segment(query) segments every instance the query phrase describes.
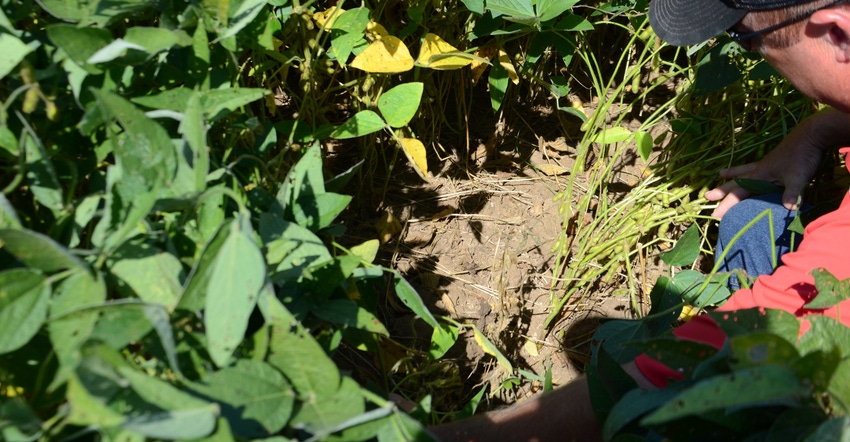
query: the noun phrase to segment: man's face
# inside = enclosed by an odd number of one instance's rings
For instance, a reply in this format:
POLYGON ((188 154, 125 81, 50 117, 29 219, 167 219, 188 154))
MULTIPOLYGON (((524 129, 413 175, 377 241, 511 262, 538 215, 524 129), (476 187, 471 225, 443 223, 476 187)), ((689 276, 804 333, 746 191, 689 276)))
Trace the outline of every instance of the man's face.
MULTIPOLYGON (((756 38, 752 48, 761 53, 765 60, 793 84, 798 90, 817 101, 828 104, 846 113, 850 113, 850 91, 846 91, 841 85, 845 84, 836 77, 839 73, 836 60, 824 35, 813 35, 808 28, 801 36, 800 40, 789 46, 781 47, 771 44, 771 35, 767 34, 756 38)), ((753 30, 752 16, 748 15, 735 26, 735 30, 741 32, 749 32, 753 30)))

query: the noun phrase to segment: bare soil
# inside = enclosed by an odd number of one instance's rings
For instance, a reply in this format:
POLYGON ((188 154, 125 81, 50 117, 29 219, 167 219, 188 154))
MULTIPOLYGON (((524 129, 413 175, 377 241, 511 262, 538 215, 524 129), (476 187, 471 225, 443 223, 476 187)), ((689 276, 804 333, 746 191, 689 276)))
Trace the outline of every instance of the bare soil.
MULTIPOLYGON (((582 373, 590 355, 590 339, 603 318, 633 317, 629 299, 612 295, 616 286, 601 286, 593 296, 571 301, 557 323, 545 331, 542 325, 552 309, 552 299, 560 297, 563 284, 553 280, 556 256, 551 247, 563 232, 565 219, 554 197, 564 189, 575 160, 577 118, 554 114, 551 106, 531 109, 523 120, 533 122, 521 130, 507 129, 498 121, 480 122, 479 127, 489 127, 469 150, 447 148, 441 169, 433 171, 430 182, 424 183, 404 165, 387 188, 380 211, 363 214, 353 236, 383 237, 383 263, 398 269, 416 289, 433 313, 476 327, 519 369, 542 376, 550 369, 554 385, 563 385, 582 373)), ((441 408, 462 407, 473 393, 488 383, 494 395, 488 398, 488 409, 523 400, 540 391, 542 383, 526 379, 501 389, 512 375, 500 367, 493 355, 486 355, 474 338, 472 328, 467 328, 443 361, 452 361, 458 370, 440 374, 444 377, 459 376, 463 383, 458 392, 448 393, 440 381, 422 381, 418 388, 437 396, 445 395, 441 408)), ((384 320, 394 336, 415 348, 427 348, 431 330, 402 306, 388 305, 384 320)), ((641 176, 642 166, 638 160, 623 165, 617 179, 641 176)), ((383 370, 398 370, 398 365, 384 362, 383 370)), ((573 194, 573 202, 583 195, 573 194)))

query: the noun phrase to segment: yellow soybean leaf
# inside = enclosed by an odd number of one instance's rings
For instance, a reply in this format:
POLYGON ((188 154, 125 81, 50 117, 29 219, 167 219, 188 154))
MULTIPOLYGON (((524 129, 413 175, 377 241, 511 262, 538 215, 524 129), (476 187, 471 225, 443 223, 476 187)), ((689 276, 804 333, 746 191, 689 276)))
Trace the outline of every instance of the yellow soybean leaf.
POLYGON ((534 342, 530 340, 526 340, 525 345, 524 343, 523 347, 529 355, 535 357, 539 357, 539 353, 537 344, 534 342))
POLYGON ((427 33, 419 55, 416 61, 423 66, 438 70, 448 70, 459 69, 472 63, 472 59, 468 56, 435 34, 427 33))
POLYGON ((515 84, 519 84, 519 78, 515 68, 511 61, 509 56, 504 50, 500 49, 499 51, 498 60, 500 64, 508 73, 509 79, 515 84))
POLYGON ((370 20, 366 28, 366 33, 375 40, 381 40, 382 38, 390 36, 387 30, 380 24, 370 20))
POLYGON ((365 50, 355 57, 350 66, 371 73, 398 73, 407 71, 413 68, 414 61, 407 47, 401 40, 396 37, 387 35, 369 45, 365 50))
POLYGON ((496 358, 498 363, 509 373, 513 373, 513 368, 510 362, 495 346, 492 342, 487 339, 477 328, 473 327, 475 341, 484 352, 496 358))
POLYGON ((475 56, 480 59, 473 60, 470 65, 473 75, 473 83, 476 83, 486 70, 489 65, 489 61, 496 55, 498 49, 494 46, 486 46, 481 47, 475 52, 475 56))
POLYGON ((699 313, 699 310, 690 305, 684 305, 679 317, 679 321, 688 322, 699 313))
POLYGON ((332 7, 325 11, 318 11, 313 14, 313 20, 321 27, 326 31, 330 31, 332 26, 334 22, 345 10, 340 8, 338 11, 336 7, 332 7))
POLYGON ((426 155, 426 150, 422 142, 414 138, 401 138, 400 143, 403 151, 414 168, 421 178, 426 181, 429 181, 428 174, 428 169, 426 155))

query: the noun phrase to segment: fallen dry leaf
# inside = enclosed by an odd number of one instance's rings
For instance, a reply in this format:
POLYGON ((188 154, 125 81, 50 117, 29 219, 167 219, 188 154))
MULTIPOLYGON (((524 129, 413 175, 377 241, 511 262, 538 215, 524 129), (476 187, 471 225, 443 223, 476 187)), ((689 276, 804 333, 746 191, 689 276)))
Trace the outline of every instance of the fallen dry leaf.
POLYGON ((375 226, 381 243, 387 243, 390 239, 402 232, 402 226, 400 222, 393 214, 388 211, 384 211, 380 218, 376 221, 375 226))
POLYGON ((548 176, 554 176, 561 175, 565 174, 569 172, 569 170, 561 166, 555 164, 545 163, 547 164, 534 165, 535 168, 542 173, 548 176))

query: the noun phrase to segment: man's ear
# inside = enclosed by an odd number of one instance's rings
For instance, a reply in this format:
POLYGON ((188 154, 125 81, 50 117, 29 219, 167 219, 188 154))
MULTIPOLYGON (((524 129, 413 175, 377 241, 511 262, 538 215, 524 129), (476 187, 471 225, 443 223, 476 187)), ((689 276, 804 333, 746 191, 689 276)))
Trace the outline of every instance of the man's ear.
POLYGON ((850 9, 838 7, 821 10, 811 16, 809 23, 824 30, 829 41, 833 46, 835 50, 836 61, 844 63, 850 63, 850 9))

